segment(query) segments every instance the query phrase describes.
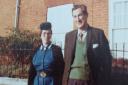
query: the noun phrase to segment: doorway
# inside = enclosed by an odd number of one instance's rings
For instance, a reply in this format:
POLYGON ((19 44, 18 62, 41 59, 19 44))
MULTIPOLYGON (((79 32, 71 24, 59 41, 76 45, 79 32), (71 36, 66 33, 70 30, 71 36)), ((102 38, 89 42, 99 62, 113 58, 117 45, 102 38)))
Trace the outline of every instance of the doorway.
POLYGON ((53 36, 52 39, 53 43, 59 45, 62 49, 63 50, 64 48, 65 34, 70 31, 73 30, 73 25, 72 14, 72 10, 73 4, 64 4, 66 5, 62 5, 54 7, 48 8, 47 18, 47 22, 48 21, 52 23, 53 36))

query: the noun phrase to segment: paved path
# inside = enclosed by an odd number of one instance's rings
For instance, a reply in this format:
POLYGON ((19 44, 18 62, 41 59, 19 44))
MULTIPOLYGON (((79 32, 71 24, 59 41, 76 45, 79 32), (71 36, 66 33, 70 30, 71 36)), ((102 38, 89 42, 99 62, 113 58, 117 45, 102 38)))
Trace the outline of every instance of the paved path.
POLYGON ((0 85, 27 85, 27 79, 23 79, 15 78, 1 77, 0 78, 0 85))

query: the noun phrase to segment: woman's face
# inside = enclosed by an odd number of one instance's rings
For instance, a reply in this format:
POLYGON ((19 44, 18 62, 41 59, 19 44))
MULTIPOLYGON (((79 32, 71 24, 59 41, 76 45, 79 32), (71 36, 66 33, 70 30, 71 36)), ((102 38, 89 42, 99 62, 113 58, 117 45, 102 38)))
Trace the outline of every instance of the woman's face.
POLYGON ((41 35, 42 42, 45 44, 47 44, 51 42, 52 32, 51 30, 42 30, 41 35))

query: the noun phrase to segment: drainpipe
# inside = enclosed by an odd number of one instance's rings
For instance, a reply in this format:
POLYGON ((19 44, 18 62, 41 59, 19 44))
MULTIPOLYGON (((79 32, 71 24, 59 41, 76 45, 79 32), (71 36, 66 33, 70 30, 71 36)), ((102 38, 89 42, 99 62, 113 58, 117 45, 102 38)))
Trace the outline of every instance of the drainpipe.
POLYGON ((19 24, 19 20, 20 8, 20 1, 22 0, 16 0, 16 6, 15 17, 14 30, 14 32, 20 29, 18 29, 19 24))

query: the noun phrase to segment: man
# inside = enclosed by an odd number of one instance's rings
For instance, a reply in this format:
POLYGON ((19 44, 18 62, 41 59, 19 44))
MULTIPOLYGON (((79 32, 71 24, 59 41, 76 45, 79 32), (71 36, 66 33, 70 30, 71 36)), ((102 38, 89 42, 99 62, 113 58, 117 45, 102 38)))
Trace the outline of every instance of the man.
POLYGON ((32 61, 29 72, 28 85, 61 85, 62 83, 62 77, 64 68, 64 64, 62 52, 60 47, 53 44, 52 44, 51 40, 52 34, 51 23, 49 22, 45 22, 40 25, 41 33, 40 32, 42 42, 40 46, 35 50, 34 55, 32 58, 32 61))
POLYGON ((74 22, 77 28, 77 30, 74 30, 66 34, 65 41, 64 58, 65 62, 65 66, 63 78, 63 85, 110 85, 110 79, 111 69, 112 57, 110 53, 108 41, 105 36, 103 31, 100 29, 95 28, 88 25, 87 21, 88 15, 87 9, 85 5, 74 5, 73 9, 72 10, 72 14, 74 22))

